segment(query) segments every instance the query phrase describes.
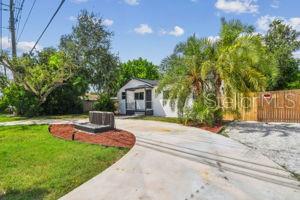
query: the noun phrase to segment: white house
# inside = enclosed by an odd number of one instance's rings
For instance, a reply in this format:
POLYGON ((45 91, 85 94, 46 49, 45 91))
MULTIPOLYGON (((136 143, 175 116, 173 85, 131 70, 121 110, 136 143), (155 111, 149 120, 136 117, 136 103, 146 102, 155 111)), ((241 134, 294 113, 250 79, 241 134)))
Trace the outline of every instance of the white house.
POLYGON ((138 79, 136 78, 131 80, 121 88, 118 92, 117 96, 119 103, 119 110, 120 114, 127 115, 141 114, 158 116, 171 117, 177 117, 177 109, 172 110, 168 102, 163 99, 163 94, 161 93, 157 94, 156 92, 158 81, 154 80, 138 79))

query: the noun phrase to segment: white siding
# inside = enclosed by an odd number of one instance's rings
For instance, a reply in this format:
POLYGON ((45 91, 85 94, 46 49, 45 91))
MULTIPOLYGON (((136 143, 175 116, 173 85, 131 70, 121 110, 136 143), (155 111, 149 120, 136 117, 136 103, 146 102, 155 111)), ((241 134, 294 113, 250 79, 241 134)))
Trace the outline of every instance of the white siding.
POLYGON ((171 117, 176 117, 178 116, 176 107, 176 105, 174 110, 172 109, 168 102, 164 105, 163 100, 163 95, 164 94, 160 93, 156 95, 156 88, 157 88, 156 86, 153 90, 152 94, 152 98, 153 112, 154 116, 171 117))
MULTIPOLYGON (((178 116, 176 107, 176 105, 174 111, 171 107, 168 101, 164 106, 163 101, 163 97, 162 93, 156 95, 156 91, 155 93, 157 87, 156 87, 152 89, 152 101, 153 115, 155 116, 172 117, 176 117, 178 116)), ((126 114, 126 107, 125 100, 122 100, 122 92, 125 92, 125 89, 139 86, 140 85, 144 85, 145 83, 134 79, 130 81, 120 89, 117 95, 119 102, 119 110, 120 114, 126 114)), ((127 91, 127 98, 131 100, 134 100, 134 92, 144 92, 143 88, 142 90, 138 89, 135 91, 127 91)), ((143 102, 137 102, 137 104, 141 105, 144 109, 146 96, 144 93, 144 100, 141 101, 143 102)))
MULTIPOLYGON (((122 100, 122 92, 126 92, 124 91, 128 88, 131 88, 136 87, 140 85, 145 85, 145 83, 134 79, 132 79, 126 84, 118 91, 117 97, 119 101, 119 110, 120 114, 126 114, 126 105, 125 100, 122 100)), ((128 91, 127 94, 128 95, 127 98, 131 101, 133 102, 134 100, 134 92, 128 91)))

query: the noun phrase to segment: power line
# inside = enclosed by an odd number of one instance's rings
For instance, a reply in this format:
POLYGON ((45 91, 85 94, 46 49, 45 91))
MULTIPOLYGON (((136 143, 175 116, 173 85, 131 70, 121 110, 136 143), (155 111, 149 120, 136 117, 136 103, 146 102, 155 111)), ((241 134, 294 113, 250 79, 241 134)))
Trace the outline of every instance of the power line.
POLYGON ((1 2, 0 4, 5 6, 9 7, 9 5, 1 2))
POLYGON ((55 17, 58 12, 61 8, 65 1, 66 0, 62 0, 60 4, 55 12, 51 18, 47 25, 44 29, 43 31, 34 45, 30 52, 31 55, 32 52, 35 48, 38 43, 44 34, 51 23, 55 17))
POLYGON ((23 0, 21 4, 20 9, 19 9, 16 17, 17 25, 17 33, 18 35, 21 20, 22 16, 22 12, 25 1, 26 0, 23 0))
POLYGON ((20 5, 20 9, 18 9, 18 11, 15 18, 16 18, 17 22, 18 20, 18 19, 21 15, 22 10, 25 2, 25 0, 23 0, 21 4, 18 5, 20 5))
POLYGON ((34 0, 34 1, 27 16, 24 24, 22 28, 21 32, 18 37, 17 42, 18 42, 21 37, 22 34, 26 26, 30 16, 35 5, 36 1, 37 0, 34 0))

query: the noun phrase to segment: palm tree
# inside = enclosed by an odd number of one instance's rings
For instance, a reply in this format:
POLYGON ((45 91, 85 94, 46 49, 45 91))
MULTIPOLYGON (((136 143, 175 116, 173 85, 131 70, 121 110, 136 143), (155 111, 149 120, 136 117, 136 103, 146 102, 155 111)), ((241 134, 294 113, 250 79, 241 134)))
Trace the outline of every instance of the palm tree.
POLYGON ((184 107, 186 106, 187 100, 193 94, 197 99, 207 93, 213 92, 220 103, 223 96, 232 97, 235 93, 239 93, 246 95, 250 92, 263 91, 271 84, 275 82, 277 74, 276 62, 272 54, 268 52, 262 41, 261 36, 253 34, 253 27, 244 25, 239 20, 234 20, 227 22, 223 18, 219 41, 213 42, 205 38, 199 39, 194 35, 185 42, 178 44, 175 49, 173 54, 165 59, 162 63, 165 73, 159 85, 158 91, 168 90, 169 94, 167 98, 170 100, 171 106, 177 105, 179 113, 182 113, 184 107))
POLYGON ((202 66, 204 62, 212 57, 214 48, 213 43, 209 40, 205 38, 198 39, 194 34, 193 36, 189 37, 186 42, 179 43, 175 48, 174 53, 169 57, 163 60, 162 65, 166 72, 161 80, 158 89, 158 93, 167 90, 168 92, 168 98, 173 109, 176 104, 180 115, 182 114, 188 98, 193 94, 194 98, 198 97, 202 94, 208 91, 211 87, 208 77, 201 77, 202 70, 202 66))
POLYGON ((276 61, 272 55, 267 50, 267 49, 263 43, 260 35, 253 33, 253 28, 250 26, 245 26, 239 20, 234 20, 227 22, 223 18, 222 22, 222 26, 220 34, 220 40, 216 43, 215 60, 208 60, 204 63, 202 76, 206 77, 209 73, 213 75, 215 81, 216 91, 216 96, 220 99, 222 95, 221 93, 223 85, 225 96, 230 97, 235 93, 249 94, 249 92, 264 91, 269 85, 274 83, 277 75, 276 61))

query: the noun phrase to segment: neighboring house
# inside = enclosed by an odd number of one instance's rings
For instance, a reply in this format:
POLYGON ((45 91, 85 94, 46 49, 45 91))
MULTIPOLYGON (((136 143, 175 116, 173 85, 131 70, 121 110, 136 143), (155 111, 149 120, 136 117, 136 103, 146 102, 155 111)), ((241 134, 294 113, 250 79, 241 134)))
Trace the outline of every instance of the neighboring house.
POLYGON ((119 113, 125 115, 130 115, 139 114, 159 116, 172 117, 177 117, 177 113, 176 109, 173 110, 167 101, 163 99, 164 94, 160 93, 156 93, 158 82, 157 80, 153 80, 139 79, 136 78, 131 80, 121 88, 118 92, 117 96, 119 103, 119 113))

